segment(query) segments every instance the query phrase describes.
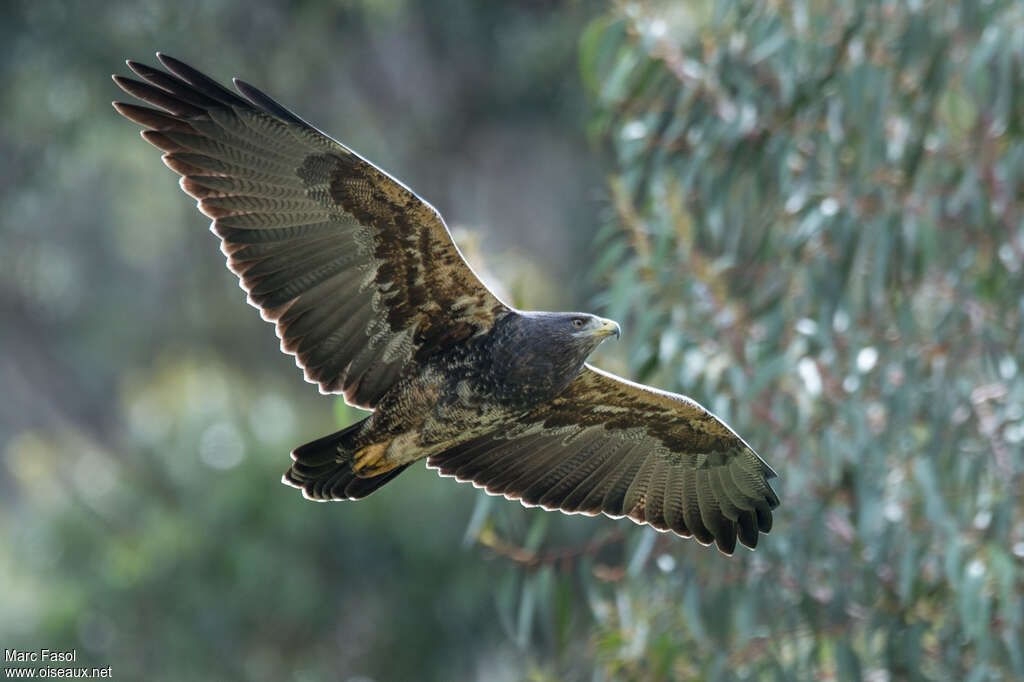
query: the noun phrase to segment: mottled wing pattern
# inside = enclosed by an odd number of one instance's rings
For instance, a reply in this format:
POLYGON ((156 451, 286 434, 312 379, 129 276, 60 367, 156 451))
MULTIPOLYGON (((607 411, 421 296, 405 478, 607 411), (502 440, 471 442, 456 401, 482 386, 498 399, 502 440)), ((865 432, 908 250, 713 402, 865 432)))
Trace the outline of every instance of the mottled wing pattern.
POLYGON ((633 383, 587 365, 571 386, 556 399, 507 428, 465 442, 428 460, 428 465, 445 474, 530 505, 576 513, 621 516, 709 544, 714 540, 721 551, 731 555, 737 540, 754 549, 760 532, 768 533, 772 524, 772 511, 780 501, 766 480, 775 476, 771 468, 719 419, 688 398, 633 383))
POLYGON ((284 352, 294 355, 308 380, 319 384, 322 392, 341 392, 351 404, 372 408, 408 365, 472 336, 485 332, 509 309, 480 282, 460 254, 438 212, 395 179, 292 114, 256 88, 236 80, 239 96, 178 60, 158 54, 166 71, 129 61, 128 66, 143 80, 114 76, 114 80, 126 92, 156 108, 116 102, 116 111, 145 127, 143 138, 164 151, 164 163, 181 175, 181 188, 197 199, 200 210, 213 219, 212 231, 221 238, 227 263, 265 319, 274 322, 284 352))

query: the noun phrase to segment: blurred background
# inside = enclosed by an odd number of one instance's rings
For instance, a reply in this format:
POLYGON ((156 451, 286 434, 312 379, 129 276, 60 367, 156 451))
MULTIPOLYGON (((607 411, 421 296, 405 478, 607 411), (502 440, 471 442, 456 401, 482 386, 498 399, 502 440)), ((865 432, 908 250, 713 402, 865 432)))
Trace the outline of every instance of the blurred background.
POLYGON ((1024 8, 1017 2, 790 2, 414 2, 410 0, 109 2, 11 1, 0 7, 0 74, 6 90, 0 150, 0 641, 5 649, 75 648, 79 665, 111 666, 114 680, 1007 680, 1024 678, 1024 212, 1024 8), (600 348, 595 364, 632 378, 691 395, 728 421, 779 472, 776 526, 756 550, 732 556, 633 524, 528 510, 416 467, 359 504, 314 505, 278 482, 291 448, 356 420, 357 412, 308 385, 240 291, 202 217, 151 148, 108 104, 124 97, 109 79, 126 57, 151 62, 163 50, 221 79, 240 75, 403 180, 442 212, 469 258, 516 306, 586 310, 619 319, 624 341, 600 348))

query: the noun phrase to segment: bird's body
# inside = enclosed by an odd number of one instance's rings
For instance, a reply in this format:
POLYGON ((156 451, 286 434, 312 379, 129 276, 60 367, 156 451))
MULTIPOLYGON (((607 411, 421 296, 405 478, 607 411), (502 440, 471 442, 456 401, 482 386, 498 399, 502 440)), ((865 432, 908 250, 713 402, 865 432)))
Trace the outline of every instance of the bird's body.
MULTIPOLYGON (((333 448, 350 456, 354 472, 365 478, 380 476, 398 467, 438 453, 507 424, 512 424, 558 395, 578 376, 590 351, 609 335, 620 333, 615 323, 582 313, 527 313, 512 310, 500 316, 487 333, 471 338, 431 357, 422 367, 416 367, 410 375, 401 377, 382 397, 373 414, 359 424, 359 429, 341 431, 333 448), (582 331, 572 326, 573 319, 583 324, 582 331)), ((304 449, 296 450, 298 466, 289 473, 289 482, 301 486, 312 474, 302 467, 304 449)))
POLYGON ((419 459, 440 472, 532 506, 628 518, 733 552, 737 539, 753 549, 761 532, 768 532, 778 499, 766 481, 775 473, 723 422, 689 398, 629 382, 586 365, 587 357, 606 336, 619 333, 617 324, 588 314, 523 312, 506 305, 480 282, 456 248, 438 212, 401 183, 308 124, 252 86, 236 80, 239 96, 182 62, 158 54, 167 71, 128 61, 143 81, 114 76, 120 88, 157 108, 115 102, 118 112, 144 126, 143 138, 165 151, 164 160, 209 218, 231 268, 264 318, 275 323, 283 351, 293 355, 308 380, 374 413, 357 424, 297 448, 283 480, 316 501, 357 499, 372 493, 419 459))

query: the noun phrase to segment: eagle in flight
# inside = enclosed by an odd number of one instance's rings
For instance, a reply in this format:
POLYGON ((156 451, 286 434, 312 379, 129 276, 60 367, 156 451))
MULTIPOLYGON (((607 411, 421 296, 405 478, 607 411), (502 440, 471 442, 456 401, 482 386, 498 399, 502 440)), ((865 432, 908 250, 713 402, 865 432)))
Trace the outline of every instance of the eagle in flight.
POLYGON ((116 85, 145 104, 114 102, 117 112, 144 127, 142 138, 164 151, 163 162, 181 176, 180 187, 197 200, 249 300, 276 329, 283 351, 294 356, 309 382, 373 413, 356 424, 297 448, 283 480, 316 501, 364 498, 420 459, 441 473, 529 505, 566 512, 629 518, 733 553, 737 540, 752 549, 770 528, 778 498, 768 482, 775 472, 721 420, 687 397, 633 383, 586 364, 587 357, 607 336, 620 334, 617 323, 588 314, 519 311, 489 291, 464 260, 438 212, 400 182, 306 122, 251 85, 235 79, 236 94, 181 61, 157 53, 164 70, 128 60, 136 79, 114 75, 116 85))

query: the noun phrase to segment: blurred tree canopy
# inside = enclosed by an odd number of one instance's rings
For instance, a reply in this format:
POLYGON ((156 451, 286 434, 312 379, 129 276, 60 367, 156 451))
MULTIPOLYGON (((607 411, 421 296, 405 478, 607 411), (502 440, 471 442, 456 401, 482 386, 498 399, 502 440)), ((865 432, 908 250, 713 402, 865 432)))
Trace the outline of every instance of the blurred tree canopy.
POLYGON ((960 680, 1024 679, 1024 213, 1024 8, 1017 2, 767 2, 712 0, 593 3, 219 2, 204 3, 11 2, 0 11, 0 69, 14 96, 3 131, 0 374, 9 398, 0 402, 0 578, 0 636, 6 648, 75 647, 83 664, 112 665, 115 679, 960 680), (108 107, 107 73, 158 48, 226 77, 237 72, 408 182, 454 223, 479 226, 489 241, 469 258, 507 284, 514 304, 537 308, 582 307, 620 320, 624 342, 598 351, 597 365, 696 398, 730 423, 779 473, 776 526, 755 551, 732 556, 622 521, 563 516, 520 507, 418 469, 358 504, 313 505, 277 483, 289 448, 356 417, 341 403, 318 399, 232 284, 205 226, 151 150, 108 107), (603 189, 603 215, 591 199, 603 189))

